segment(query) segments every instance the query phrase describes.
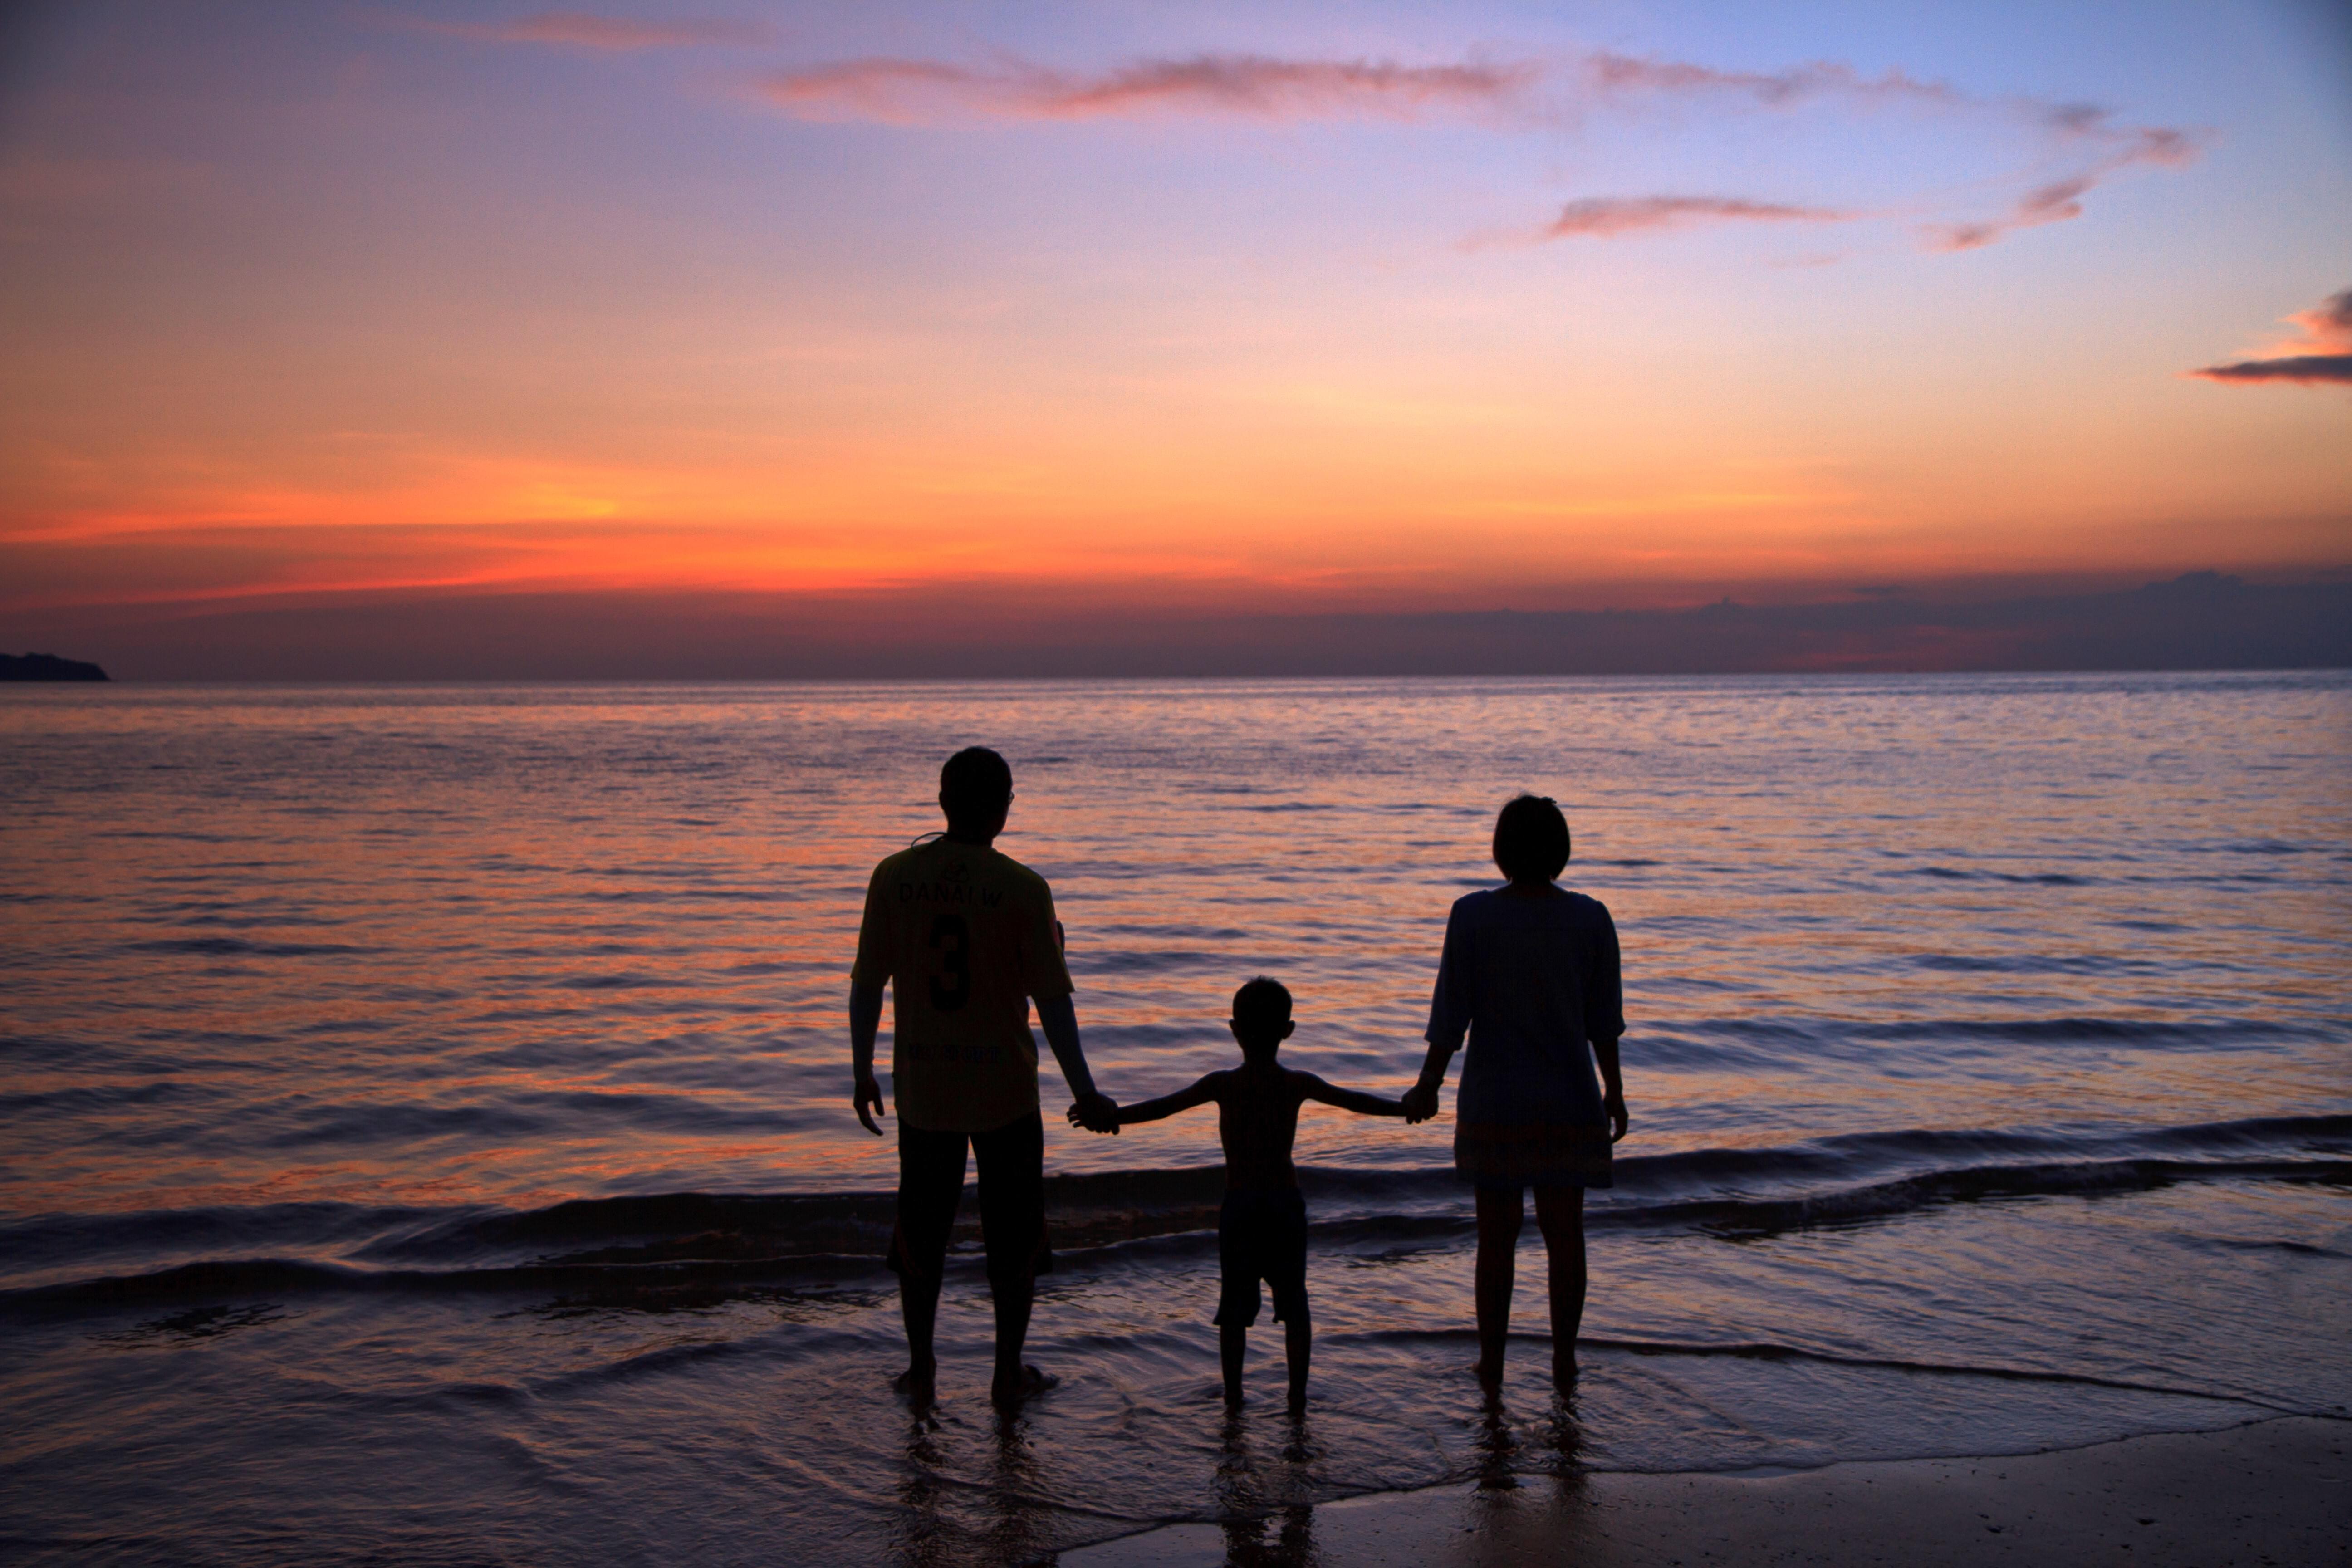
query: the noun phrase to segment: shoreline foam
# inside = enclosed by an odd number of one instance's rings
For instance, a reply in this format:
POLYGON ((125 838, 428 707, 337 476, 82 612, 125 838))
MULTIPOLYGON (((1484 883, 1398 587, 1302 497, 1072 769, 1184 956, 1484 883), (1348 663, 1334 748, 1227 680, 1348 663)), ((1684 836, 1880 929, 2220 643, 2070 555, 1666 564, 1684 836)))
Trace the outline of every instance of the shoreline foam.
POLYGON ((2352 1421, 2289 1416, 2218 1431, 2136 1436, 2085 1447, 2018 1456, 1856 1462, 1775 1476, 1584 1472, 1557 1478, 1517 1475, 1352 1500, 1245 1521, 1175 1525, 1060 1554, 1059 1568, 1194 1568, 1233 1562, 1282 1568, 1318 1563, 1497 1568, 1551 1562, 1597 1568, 1729 1563, 1940 1565, 1995 1562, 2021 1568, 2071 1568, 2098 1561, 2149 1565, 2340 1564, 2352 1558, 2352 1421))

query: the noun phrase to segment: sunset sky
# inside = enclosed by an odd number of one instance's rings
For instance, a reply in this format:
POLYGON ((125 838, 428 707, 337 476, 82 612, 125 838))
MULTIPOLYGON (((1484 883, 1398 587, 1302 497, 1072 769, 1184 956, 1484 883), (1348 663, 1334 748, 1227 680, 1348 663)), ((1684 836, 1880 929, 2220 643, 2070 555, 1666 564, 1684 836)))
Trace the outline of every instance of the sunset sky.
POLYGON ((190 650, 222 616, 366 610, 396 670, 401 639, 485 596, 744 603, 887 631, 886 608, 942 607, 983 636, 992 615, 1596 609, 1988 583, 2123 586, 2195 569, 2306 579, 2352 564, 2352 24, 2327 4, 762 5, 166 3, 33 6, 0 29, 0 642, 90 653, 164 625, 190 650))

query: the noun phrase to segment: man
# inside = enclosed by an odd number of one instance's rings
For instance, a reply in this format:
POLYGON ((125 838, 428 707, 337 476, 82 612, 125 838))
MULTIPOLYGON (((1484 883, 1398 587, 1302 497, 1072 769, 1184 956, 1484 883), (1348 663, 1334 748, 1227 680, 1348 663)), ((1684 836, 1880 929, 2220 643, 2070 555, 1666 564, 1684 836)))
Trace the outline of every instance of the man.
POLYGON ((1101 1133, 1117 1131, 1117 1105, 1096 1090, 1081 1047, 1050 889, 1043 878, 993 849, 1013 800, 1010 767, 995 751, 973 746, 957 753, 942 767, 939 800, 948 824, 945 835, 885 858, 869 882, 852 978, 850 1017, 856 1115, 871 1133, 885 1106, 873 1067, 885 984, 894 995, 894 1086, 898 1102, 900 1175, 889 1265, 898 1275, 910 1362, 901 1384, 918 1398, 929 1397, 936 1379, 934 1329, 944 1258, 961 1191, 968 1145, 977 1163, 980 1205, 996 1328, 992 1398, 1009 1405, 1051 1382, 1022 1359, 1037 1274, 1052 1268, 1044 1219, 1037 1051, 1027 1024, 1030 998, 1074 1097, 1079 1123, 1101 1133))

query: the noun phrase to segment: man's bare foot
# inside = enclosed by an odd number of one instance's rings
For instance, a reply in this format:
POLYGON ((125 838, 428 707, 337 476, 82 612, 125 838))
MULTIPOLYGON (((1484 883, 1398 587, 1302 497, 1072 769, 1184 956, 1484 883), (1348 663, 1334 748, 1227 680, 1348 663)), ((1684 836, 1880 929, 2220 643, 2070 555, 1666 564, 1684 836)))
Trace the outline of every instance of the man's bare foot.
POLYGON ((1015 1374, 1009 1375, 1001 1372, 992 1380, 991 1400, 1000 1407, 1011 1408, 1056 1385, 1059 1379, 1033 1365, 1024 1364, 1015 1374))

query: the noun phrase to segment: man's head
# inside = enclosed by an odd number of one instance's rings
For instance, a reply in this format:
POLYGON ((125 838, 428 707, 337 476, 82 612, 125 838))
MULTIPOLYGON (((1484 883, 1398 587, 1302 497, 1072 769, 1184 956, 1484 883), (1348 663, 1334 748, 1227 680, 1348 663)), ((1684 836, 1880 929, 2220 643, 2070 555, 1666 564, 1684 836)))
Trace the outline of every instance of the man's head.
POLYGON ((1230 1027, 1245 1056, 1253 1060, 1271 1060, 1280 1046, 1293 1032, 1292 998, 1286 987, 1271 978, 1258 976, 1244 984, 1234 994, 1230 1027))
POLYGON ((1495 863, 1513 884, 1544 884, 1557 879, 1571 857, 1570 835, 1563 815, 1551 798, 1523 794, 1506 804, 1499 814, 1494 831, 1492 851, 1495 863))
POLYGON ((987 747, 972 746, 953 754, 941 768, 939 801, 947 819, 949 834, 956 837, 987 841, 1003 830, 1013 795, 1011 769, 1000 753, 987 747))

